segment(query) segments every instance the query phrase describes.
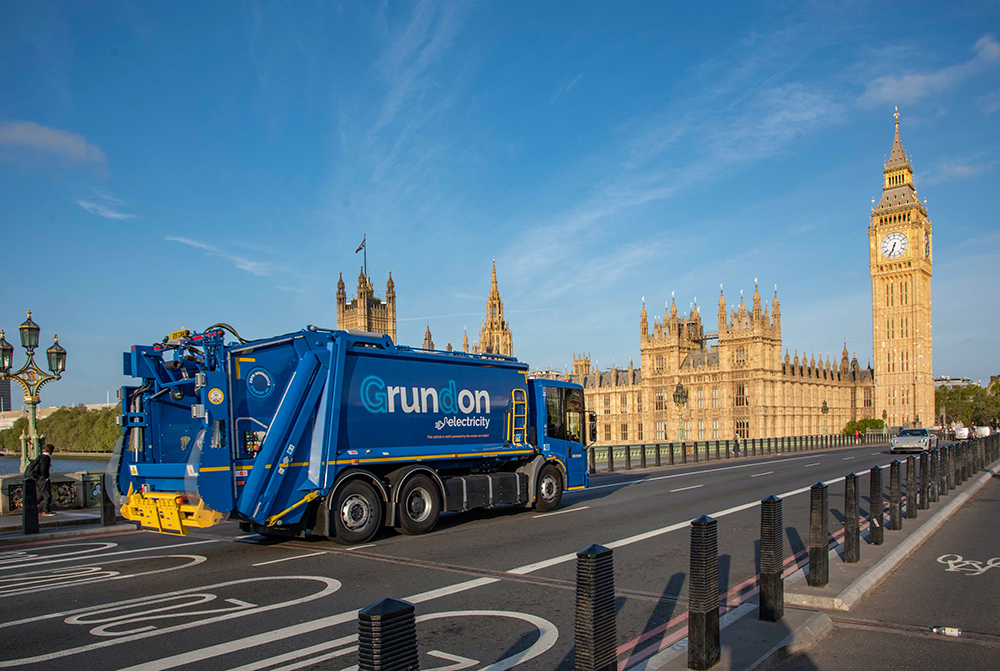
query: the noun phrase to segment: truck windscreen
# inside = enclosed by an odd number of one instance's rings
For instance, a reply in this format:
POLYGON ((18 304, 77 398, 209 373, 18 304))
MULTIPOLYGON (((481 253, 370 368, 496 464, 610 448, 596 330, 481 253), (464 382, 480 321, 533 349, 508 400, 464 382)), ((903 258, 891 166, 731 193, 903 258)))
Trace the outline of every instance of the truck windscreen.
POLYGON ((547 433, 548 437, 577 442, 582 442, 584 399, 582 390, 550 387, 546 391, 547 419, 547 433))

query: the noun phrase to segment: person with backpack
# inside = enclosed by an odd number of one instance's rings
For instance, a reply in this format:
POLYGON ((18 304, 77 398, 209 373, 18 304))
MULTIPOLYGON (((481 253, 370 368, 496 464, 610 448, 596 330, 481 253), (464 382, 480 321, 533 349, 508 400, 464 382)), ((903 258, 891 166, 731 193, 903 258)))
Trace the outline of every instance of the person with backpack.
POLYGON ((48 444, 43 447, 41 454, 29 463, 24 473, 25 478, 35 479, 37 489, 41 495, 42 503, 42 509, 40 513, 43 516, 52 516, 56 514, 51 510, 52 499, 50 477, 51 456, 55 449, 52 444, 48 444))

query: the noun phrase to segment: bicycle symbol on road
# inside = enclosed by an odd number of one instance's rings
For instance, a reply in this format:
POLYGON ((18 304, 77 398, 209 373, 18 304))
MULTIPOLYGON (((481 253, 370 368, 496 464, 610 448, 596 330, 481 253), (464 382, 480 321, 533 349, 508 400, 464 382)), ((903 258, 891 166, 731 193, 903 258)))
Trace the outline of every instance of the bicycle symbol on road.
POLYGON ((992 558, 984 562, 972 560, 965 560, 961 555, 953 554, 946 554, 938 558, 937 562, 944 564, 948 564, 947 572, 962 572, 972 576, 977 576, 981 575, 991 568, 996 568, 1000 567, 1000 557, 992 558))

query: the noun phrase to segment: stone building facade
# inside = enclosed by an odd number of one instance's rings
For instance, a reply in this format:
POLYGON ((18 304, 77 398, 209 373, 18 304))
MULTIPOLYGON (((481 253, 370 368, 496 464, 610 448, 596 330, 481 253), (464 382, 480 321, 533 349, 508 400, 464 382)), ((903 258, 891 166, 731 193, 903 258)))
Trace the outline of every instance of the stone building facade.
POLYGON ((839 362, 782 353, 780 302, 776 290, 771 308, 763 305, 757 287, 749 309, 741 296, 739 307, 729 312, 721 290, 718 305, 718 332, 706 333, 698 305, 693 304, 690 312, 680 317, 673 299, 661 320, 655 317, 651 328, 644 302, 640 316, 640 369, 630 361, 628 369, 592 370, 589 356, 573 357, 573 374, 568 377, 584 386, 588 409, 596 412, 598 420, 598 444, 634 443, 685 440, 713 440, 772 437, 838 433, 848 421, 875 416, 873 370, 860 367, 856 357, 849 358, 846 344, 839 362), (687 395, 686 403, 678 407, 673 397, 679 383, 687 395))
POLYGON ((876 387, 876 406, 890 426, 934 425, 935 391, 932 368, 931 285, 933 258, 933 232, 925 204, 918 199, 914 183, 912 166, 901 144, 899 132, 899 115, 896 111, 894 144, 883 171, 883 193, 877 205, 873 204, 869 225, 870 269, 872 282, 873 334, 876 387))
POLYGON ((392 276, 390 271, 386 287, 386 297, 384 301, 375 294, 370 277, 366 277, 363 268, 359 274, 356 296, 348 303, 344 282, 341 274, 337 287, 337 328, 344 330, 350 329, 389 335, 392 340, 396 343, 396 298, 392 276))
MULTIPOLYGON (((498 287, 496 268, 494 259, 492 271, 491 288, 487 298, 486 316, 483 321, 480 332, 479 341, 470 346, 467 331, 463 331, 462 352, 475 354, 484 353, 489 353, 513 356, 512 334, 509 324, 505 319, 503 302, 498 287)), ((424 334, 423 349, 434 349, 432 335, 428 324, 424 334)), ((448 340, 447 351, 452 351, 452 345, 448 340)))

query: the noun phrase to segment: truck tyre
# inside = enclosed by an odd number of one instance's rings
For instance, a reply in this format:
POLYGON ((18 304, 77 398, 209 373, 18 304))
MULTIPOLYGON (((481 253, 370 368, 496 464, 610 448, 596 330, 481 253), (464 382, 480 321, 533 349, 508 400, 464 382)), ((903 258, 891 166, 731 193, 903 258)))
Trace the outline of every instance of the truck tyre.
POLYGON ((399 514, 400 528, 403 533, 411 535, 423 534, 433 529, 438 520, 441 508, 440 499, 437 488, 432 480, 427 476, 418 474, 407 480, 402 490, 399 500, 399 514))
POLYGON ((373 487, 362 480, 354 480, 341 489, 330 512, 335 539, 345 545, 368 542, 377 532, 382 522, 382 504, 381 499, 373 487))
POLYGON ((562 477, 558 469, 554 466, 550 464, 543 467, 540 472, 537 486, 535 508, 541 512, 548 512, 556 509, 560 504, 563 491, 562 477))

